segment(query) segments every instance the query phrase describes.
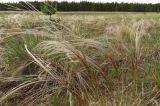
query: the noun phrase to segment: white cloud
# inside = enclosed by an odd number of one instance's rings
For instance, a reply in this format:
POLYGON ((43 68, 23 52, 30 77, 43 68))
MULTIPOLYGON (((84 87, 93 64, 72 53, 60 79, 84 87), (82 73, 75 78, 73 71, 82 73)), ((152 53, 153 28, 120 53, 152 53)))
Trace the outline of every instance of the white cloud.
MULTIPOLYGON (((135 3, 160 3, 160 0, 56 0, 59 1, 67 1, 71 2, 72 1, 77 2, 82 1, 86 1, 99 2, 127 2, 132 3, 130 2, 135 3)), ((26 1, 33 1, 31 0, 0 0, 0 2, 13 2, 26 1)), ((46 1, 44 0, 32 0, 35 1, 46 1)), ((55 0, 51 0, 53 1, 55 0)))

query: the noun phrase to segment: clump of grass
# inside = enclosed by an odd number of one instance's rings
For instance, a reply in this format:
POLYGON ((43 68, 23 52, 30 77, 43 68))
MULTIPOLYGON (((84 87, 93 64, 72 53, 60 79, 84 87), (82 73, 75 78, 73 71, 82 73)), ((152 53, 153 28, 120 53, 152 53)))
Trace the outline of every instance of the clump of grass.
POLYGON ((54 96, 50 98, 50 105, 52 106, 56 106, 54 105, 59 106, 70 106, 69 101, 63 102, 61 101, 59 97, 54 96))
POLYGON ((1 75, 3 71, 7 70, 8 67, 6 62, 4 61, 5 59, 4 54, 4 50, 5 52, 4 48, 1 48, 0 46, 0 69, 1 73, 0 71, 1 75))
MULTIPOLYGON (((8 60, 16 58, 18 60, 19 57, 19 60, 25 60, 26 56, 27 58, 27 53, 26 53, 24 48, 24 44, 28 44, 30 49, 32 48, 39 42, 37 38, 32 35, 26 35, 22 37, 17 36, 19 37, 14 37, 7 40, 7 43, 4 44, 4 46, 6 49, 6 51, 8 55, 7 57, 11 59, 8 60)), ((14 59, 12 62, 15 61, 14 59)))

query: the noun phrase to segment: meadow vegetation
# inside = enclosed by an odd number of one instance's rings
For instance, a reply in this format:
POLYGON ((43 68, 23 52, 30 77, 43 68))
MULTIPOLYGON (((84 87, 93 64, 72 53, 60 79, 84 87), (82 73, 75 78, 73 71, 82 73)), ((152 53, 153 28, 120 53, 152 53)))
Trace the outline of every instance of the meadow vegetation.
POLYGON ((50 21, 47 16, 40 13, 35 14, 34 12, 29 14, 16 14, 12 13, 4 15, 0 15, 0 94, 0 105, 5 106, 14 106, 12 105, 21 106, 152 106, 159 105, 160 101, 160 22, 160 14, 152 13, 133 13, 105 13, 97 15, 97 13, 88 15, 81 13, 58 13, 51 18, 58 21, 50 21))

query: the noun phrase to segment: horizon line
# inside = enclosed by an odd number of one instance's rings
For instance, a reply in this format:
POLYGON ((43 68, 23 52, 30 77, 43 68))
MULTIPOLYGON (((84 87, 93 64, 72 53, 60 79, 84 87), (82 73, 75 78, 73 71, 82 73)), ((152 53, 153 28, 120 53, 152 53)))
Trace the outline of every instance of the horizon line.
MULTIPOLYGON (((141 2, 143 3, 135 2, 114 2, 116 1, 110 2, 104 2, 96 1, 98 2, 94 1, 89 1, 85 0, 79 1, 65 1, 67 0, 62 1, 54 0, 55 1, 52 0, 53 3, 54 1, 57 2, 69 2, 67 3, 75 2, 79 3, 80 2, 85 2, 98 3, 123 3, 136 4, 160 4, 160 2, 154 3, 147 3, 141 2)), ((46 0, 39 1, 37 0, 29 0, 25 1, 6 1, 8 2, 4 1, 0 1, 0 3, 13 3, 26 2, 45 2, 46 0)))

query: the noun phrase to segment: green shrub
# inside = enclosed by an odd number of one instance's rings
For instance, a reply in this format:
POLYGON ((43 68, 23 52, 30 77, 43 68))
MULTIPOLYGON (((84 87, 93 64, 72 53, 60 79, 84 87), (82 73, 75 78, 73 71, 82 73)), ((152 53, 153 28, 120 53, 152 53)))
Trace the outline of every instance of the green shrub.
POLYGON ((50 16, 50 20, 51 20, 51 16, 56 13, 57 9, 56 10, 56 5, 49 1, 45 2, 42 6, 41 4, 41 11, 45 14, 50 16))

